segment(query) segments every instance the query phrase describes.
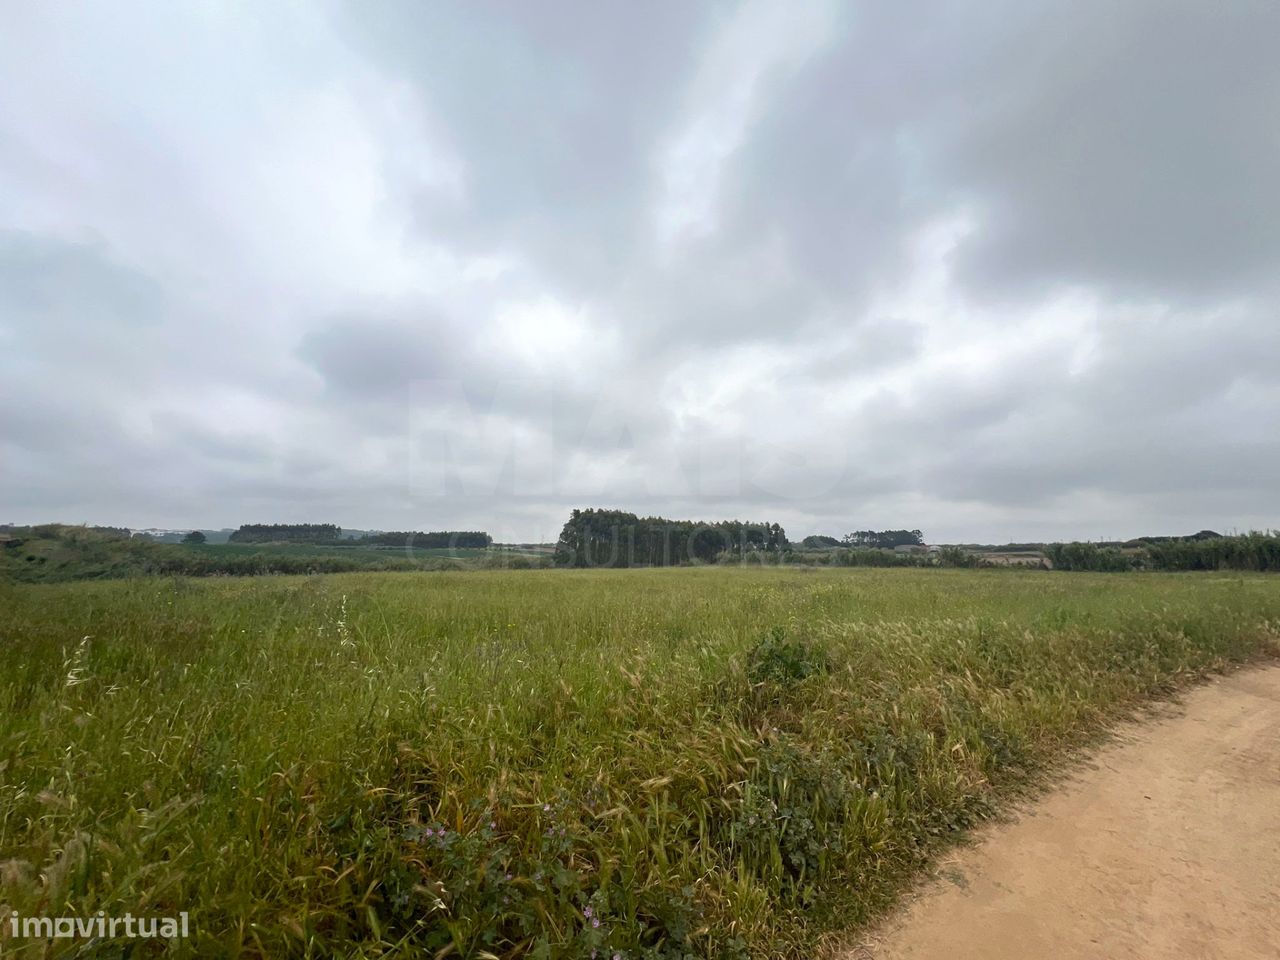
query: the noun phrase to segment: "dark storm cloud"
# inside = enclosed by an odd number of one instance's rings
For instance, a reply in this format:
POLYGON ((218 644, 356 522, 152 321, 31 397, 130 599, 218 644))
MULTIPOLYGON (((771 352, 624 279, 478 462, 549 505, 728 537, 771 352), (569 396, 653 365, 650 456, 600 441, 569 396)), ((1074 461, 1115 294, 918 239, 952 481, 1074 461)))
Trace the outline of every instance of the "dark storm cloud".
POLYGON ((1279 137, 1280 8, 1270 2, 802 4, 754 3, 389 4, 223 10, 26 11, 0 37, 0 501, 25 519, 66 518, 145 525, 312 519, 379 527, 477 526, 517 539, 553 536, 567 508, 598 502, 669 515, 776 517, 796 533, 906 524, 948 540, 1166 532, 1210 526, 1275 525, 1280 297, 1279 137))

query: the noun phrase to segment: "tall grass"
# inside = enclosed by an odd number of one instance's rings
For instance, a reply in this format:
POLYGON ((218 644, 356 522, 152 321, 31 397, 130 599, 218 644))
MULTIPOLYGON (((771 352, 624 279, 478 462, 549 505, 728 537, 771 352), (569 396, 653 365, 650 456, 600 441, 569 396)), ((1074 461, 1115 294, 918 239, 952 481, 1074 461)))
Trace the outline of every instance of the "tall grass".
MULTIPOLYGON (((1205 673, 1275 650, 1280 628, 1280 580, 1172 575, 1055 576, 1031 571, 705 569, 359 574, 306 578, 127 581, 0 587, 0 907, 26 915, 191 913, 192 938, 173 946, 174 956, 810 957, 821 936, 865 921, 932 851, 1115 715, 1205 673)), ((0 953, 40 955, 43 945, 0 940, 0 953)))

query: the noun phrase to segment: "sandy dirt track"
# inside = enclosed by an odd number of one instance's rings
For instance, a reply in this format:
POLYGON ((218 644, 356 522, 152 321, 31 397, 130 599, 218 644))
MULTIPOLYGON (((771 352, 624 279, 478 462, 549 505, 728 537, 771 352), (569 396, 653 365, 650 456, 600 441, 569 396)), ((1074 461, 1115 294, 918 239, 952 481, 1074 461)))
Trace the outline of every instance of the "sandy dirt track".
POLYGON ((1280 665, 1248 669, 1195 689, 1153 721, 1130 725, 1057 789, 1023 810, 1012 823, 994 825, 978 835, 976 845, 959 850, 938 864, 936 880, 844 957, 848 960, 1029 960, 1223 958, 1280 959, 1280 665))

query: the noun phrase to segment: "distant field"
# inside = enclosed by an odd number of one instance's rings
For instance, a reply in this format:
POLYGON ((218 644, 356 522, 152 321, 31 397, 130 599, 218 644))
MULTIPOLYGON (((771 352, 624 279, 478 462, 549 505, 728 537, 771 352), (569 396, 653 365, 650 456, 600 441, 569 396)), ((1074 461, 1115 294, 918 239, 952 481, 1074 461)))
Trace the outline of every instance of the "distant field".
MULTIPOLYGON (((192 935, 172 955, 551 957, 812 957, 823 936, 871 917, 928 856, 1117 715, 1202 675, 1279 649, 1280 580, 1259 575, 1063 574, 1012 570, 747 568, 498 571, 0 584, 0 643, 8 656, 0 680, 0 902, 24 914, 191 914, 192 935)), ((23 956, 0 938, 0 954, 23 956)))
POLYGON ((363 571, 416 571, 436 569, 461 569, 498 566, 539 566, 551 563, 549 553, 536 547, 432 548, 377 547, 364 544, 337 546, 288 543, 161 544, 70 526, 50 525, 0 537, 0 579, 26 583, 48 583, 84 579, 109 579, 157 575, 190 576, 333 573, 363 571))
MULTIPOLYGON (((228 543, 224 544, 181 545, 181 549, 196 551, 212 556, 251 555, 347 557, 365 555, 377 557, 438 558, 450 557, 463 558, 476 558, 497 552, 502 548, 414 548, 375 546, 364 544, 354 544, 347 546, 312 545, 300 543, 228 543)), ((526 553, 533 556, 533 551, 515 549, 503 552, 526 553)))

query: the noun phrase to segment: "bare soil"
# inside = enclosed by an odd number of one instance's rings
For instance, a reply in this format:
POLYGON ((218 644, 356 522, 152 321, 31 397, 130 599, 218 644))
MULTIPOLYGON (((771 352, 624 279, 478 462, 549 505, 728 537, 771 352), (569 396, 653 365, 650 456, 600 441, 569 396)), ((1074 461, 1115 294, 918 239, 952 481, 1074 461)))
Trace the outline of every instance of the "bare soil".
POLYGON ((845 960, 1039 960, 1215 958, 1280 959, 1280 665, 1241 671, 1195 689, 1152 721, 1130 725, 1049 795, 1020 811, 1012 822, 993 825, 937 866, 935 880, 845 956, 845 960))

